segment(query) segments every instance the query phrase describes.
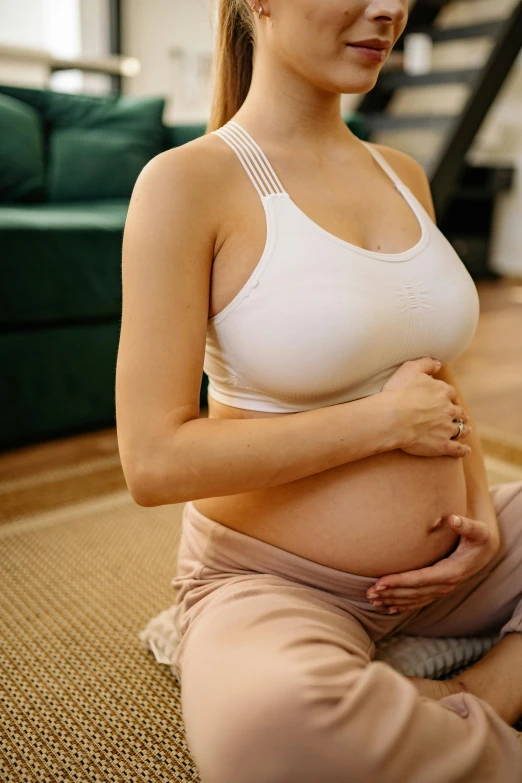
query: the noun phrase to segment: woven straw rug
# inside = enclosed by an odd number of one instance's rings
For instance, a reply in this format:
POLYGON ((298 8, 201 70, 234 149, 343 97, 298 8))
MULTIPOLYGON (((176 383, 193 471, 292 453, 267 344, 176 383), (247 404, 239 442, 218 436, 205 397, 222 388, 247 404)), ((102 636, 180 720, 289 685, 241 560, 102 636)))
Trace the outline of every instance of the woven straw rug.
MULTIPOLYGON (((184 736, 179 686, 168 667, 159 665, 137 636, 151 618, 171 604, 174 596, 169 584, 174 572, 183 504, 146 509, 136 505, 125 490, 108 490, 105 495, 92 496, 43 513, 0 515, 1 621, 0 780, 4 783, 58 783, 71 781, 172 783, 200 780, 184 736)), ((522 479, 522 451, 485 435, 483 440, 490 483, 522 479)), ((0 506, 10 487, 0 481, 0 506)), ((96 468, 89 466, 91 484, 96 478, 96 468)))

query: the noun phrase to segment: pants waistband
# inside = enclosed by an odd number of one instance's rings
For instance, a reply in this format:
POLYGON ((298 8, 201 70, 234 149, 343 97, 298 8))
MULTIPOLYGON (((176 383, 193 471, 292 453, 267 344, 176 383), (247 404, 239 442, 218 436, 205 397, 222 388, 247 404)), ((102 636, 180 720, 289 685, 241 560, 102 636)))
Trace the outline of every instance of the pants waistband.
POLYGON ((341 594, 354 600, 360 600, 366 608, 372 607, 366 595, 368 588, 378 580, 380 576, 364 576, 335 569, 308 559, 228 527, 204 515, 190 501, 185 504, 183 515, 183 536, 191 551, 192 557, 196 556, 202 565, 223 573, 258 572, 264 574, 271 574, 329 591, 341 594))

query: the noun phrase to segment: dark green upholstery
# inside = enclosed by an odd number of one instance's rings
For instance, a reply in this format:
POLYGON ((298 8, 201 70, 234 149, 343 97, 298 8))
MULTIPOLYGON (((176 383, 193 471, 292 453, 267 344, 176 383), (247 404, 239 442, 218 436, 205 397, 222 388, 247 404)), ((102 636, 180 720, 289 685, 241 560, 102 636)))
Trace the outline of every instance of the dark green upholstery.
POLYGON ((122 231, 128 207, 127 200, 108 200, 65 204, 11 205, 0 207, 0 233, 2 249, 0 299, 0 323, 2 331, 78 321, 83 322, 98 319, 113 319, 121 312, 121 282, 120 263, 122 231))
POLYGON ((42 121, 37 111, 30 106, 8 95, 0 95, 0 202, 24 202, 39 201, 44 197, 45 179, 44 147, 42 121))
MULTIPOLYGON (((80 95, 6 85, 0 85, 0 97, 38 115, 41 122, 41 135, 46 157, 45 192, 40 199, 51 202, 88 201, 107 198, 130 198, 135 180, 143 166, 153 157, 165 149, 165 134, 162 119, 166 100, 161 97, 139 98, 115 95, 105 96, 80 95)), ((0 103, 0 118, 5 116, 0 103)))
MULTIPOLYGON (((189 142, 205 133, 205 123, 169 127, 162 122, 164 99, 79 95, 0 84, 0 368, 0 450, 115 425, 115 371, 121 319, 121 245, 130 196, 137 176, 147 161, 162 151, 189 142)), ((356 135, 366 139, 363 117, 354 113, 343 118, 356 135)), ((206 404, 207 376, 203 374, 199 402, 206 404)))

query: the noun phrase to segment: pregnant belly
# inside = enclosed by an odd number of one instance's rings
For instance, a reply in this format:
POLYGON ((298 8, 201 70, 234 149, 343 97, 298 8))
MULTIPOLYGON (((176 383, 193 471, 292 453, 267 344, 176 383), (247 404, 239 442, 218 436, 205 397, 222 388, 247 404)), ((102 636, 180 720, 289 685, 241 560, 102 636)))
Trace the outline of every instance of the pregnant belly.
POLYGON ((428 566, 443 558, 455 548, 459 537, 450 527, 446 518, 450 513, 467 514, 466 489, 462 458, 443 457, 417 457, 398 449, 381 453, 276 487, 236 495, 196 500, 193 505, 205 515, 229 527, 324 565, 355 574, 378 577, 428 566))

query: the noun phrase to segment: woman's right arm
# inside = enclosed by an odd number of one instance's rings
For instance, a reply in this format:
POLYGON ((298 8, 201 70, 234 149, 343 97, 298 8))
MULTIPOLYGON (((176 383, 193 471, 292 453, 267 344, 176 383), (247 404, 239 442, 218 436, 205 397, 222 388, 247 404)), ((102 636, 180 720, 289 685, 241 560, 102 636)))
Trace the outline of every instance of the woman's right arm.
POLYGON ((123 235, 122 260, 123 307, 116 373, 116 417, 120 459, 129 490, 138 505, 151 506, 242 493, 285 483, 403 445, 407 421, 398 389, 337 405, 275 417, 236 419, 199 418, 199 401, 205 346, 212 260, 223 239, 219 205, 227 195, 219 190, 227 180, 220 168, 224 163, 202 138, 157 156, 145 166, 135 184, 123 235))

